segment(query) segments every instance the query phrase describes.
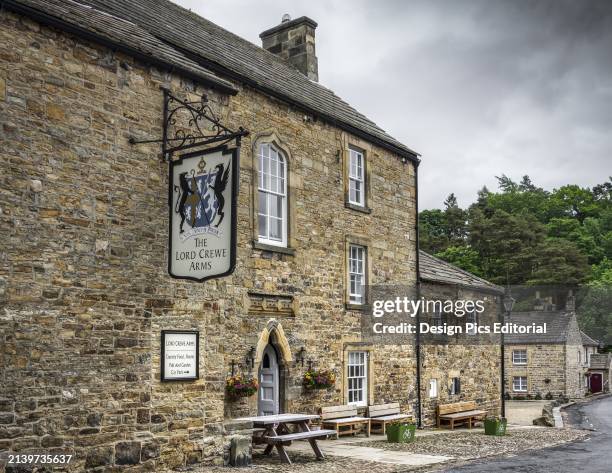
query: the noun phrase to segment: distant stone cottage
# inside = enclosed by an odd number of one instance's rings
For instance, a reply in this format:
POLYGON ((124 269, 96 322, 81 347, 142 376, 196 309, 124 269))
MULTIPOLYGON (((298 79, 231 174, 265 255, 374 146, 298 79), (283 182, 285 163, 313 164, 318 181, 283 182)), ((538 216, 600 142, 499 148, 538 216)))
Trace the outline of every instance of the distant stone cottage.
POLYGON ((575 311, 570 308, 566 310, 546 310, 541 310, 522 312, 514 312, 507 318, 507 322, 522 325, 534 324, 541 325, 546 324, 547 332, 543 334, 513 334, 505 336, 506 356, 505 383, 507 395, 517 398, 554 398, 563 397, 571 399, 583 398, 589 390, 589 368, 592 358, 597 352, 598 343, 580 331, 575 311))

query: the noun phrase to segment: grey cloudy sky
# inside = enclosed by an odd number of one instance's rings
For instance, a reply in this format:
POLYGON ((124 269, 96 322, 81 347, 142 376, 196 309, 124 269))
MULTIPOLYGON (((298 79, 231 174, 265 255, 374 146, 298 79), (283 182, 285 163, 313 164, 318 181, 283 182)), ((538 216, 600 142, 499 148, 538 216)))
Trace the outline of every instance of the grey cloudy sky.
POLYGON ((401 141, 421 153, 420 186, 420 208, 440 207, 447 194, 454 191, 463 207, 475 200, 477 190, 484 185, 496 189, 495 175, 507 174, 517 179, 528 173, 536 184, 549 189, 570 183, 592 186, 607 179, 612 170, 612 0, 395 0, 304 0, 176 0, 180 4, 260 46, 259 32, 279 23, 283 12, 295 17, 306 15, 317 21, 317 51, 320 81, 401 141))

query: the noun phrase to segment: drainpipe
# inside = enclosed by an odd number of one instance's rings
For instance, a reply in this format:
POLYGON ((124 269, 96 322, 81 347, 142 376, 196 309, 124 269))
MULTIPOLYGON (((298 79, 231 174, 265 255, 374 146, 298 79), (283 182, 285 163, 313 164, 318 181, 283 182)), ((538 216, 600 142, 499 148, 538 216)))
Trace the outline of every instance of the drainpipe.
MULTIPOLYGON (((419 308, 416 315, 417 330, 416 331, 416 370, 417 392, 417 411, 418 427, 422 429, 422 410, 421 387, 421 364, 420 341, 420 324, 421 308, 419 304, 419 308)), ((420 260, 419 255, 420 250, 419 221, 418 190, 418 166, 419 162, 414 162, 415 178, 415 199, 416 221, 415 227, 416 235, 416 290, 417 300, 421 300, 421 295, 420 260)))
MULTIPOLYGON (((500 349, 501 355, 501 417, 505 417, 506 413, 505 406, 505 354, 504 335, 502 331, 501 336, 501 345, 500 349)), ((500 312, 499 310, 502 326, 504 325, 505 319, 505 309, 502 302, 500 312)), ((500 296, 498 296, 499 301, 500 296)))

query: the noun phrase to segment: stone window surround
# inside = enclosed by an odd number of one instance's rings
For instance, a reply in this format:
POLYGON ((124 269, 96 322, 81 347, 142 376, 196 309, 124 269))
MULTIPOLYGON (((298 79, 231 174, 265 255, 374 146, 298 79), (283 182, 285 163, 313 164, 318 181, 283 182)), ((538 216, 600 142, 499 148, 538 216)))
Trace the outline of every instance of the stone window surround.
POLYGON ((295 218, 291 217, 295 215, 295 190, 292 184, 294 173, 292 169, 293 158, 286 140, 279 133, 274 130, 267 130, 257 134, 253 137, 251 150, 252 190, 252 204, 250 208, 252 227, 252 236, 253 248, 259 250, 283 254, 291 256, 295 255, 295 218), (285 173, 287 221, 286 224, 286 246, 278 246, 259 241, 258 228, 258 175, 259 150, 260 144, 268 143, 272 144, 282 153, 285 160, 286 171, 285 173))
POLYGON ((371 144, 366 141, 353 136, 349 136, 344 132, 341 139, 342 145, 343 179, 344 185, 344 204, 346 208, 359 212, 370 214, 372 209, 368 206, 371 201, 371 170, 370 161, 371 157, 375 155, 371 144), (364 206, 357 205, 350 202, 349 196, 350 148, 363 153, 364 183, 364 206))
POLYGON ((365 311, 370 302, 370 291, 368 290, 368 286, 372 280, 370 257, 370 253, 371 243, 370 239, 362 236, 354 235, 345 235, 345 243, 344 280, 345 288, 344 292, 345 302, 345 309, 350 310, 365 311), (360 304, 351 303, 350 298, 349 265, 349 254, 351 245, 357 245, 365 247, 365 286, 364 303, 360 304))
POLYGON ((345 342, 343 347, 342 358, 342 394, 343 404, 348 404, 348 353, 352 351, 359 351, 366 352, 367 361, 366 362, 366 371, 367 389, 365 403, 356 407, 363 407, 374 403, 374 385, 372 373, 374 346, 373 345, 365 342, 356 342, 345 342))

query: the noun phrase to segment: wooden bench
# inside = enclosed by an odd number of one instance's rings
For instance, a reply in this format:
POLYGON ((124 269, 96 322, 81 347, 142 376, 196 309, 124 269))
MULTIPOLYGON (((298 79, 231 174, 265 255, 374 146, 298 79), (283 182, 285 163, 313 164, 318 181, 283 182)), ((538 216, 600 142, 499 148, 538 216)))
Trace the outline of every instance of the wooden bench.
POLYGON ((356 407, 347 405, 340 406, 324 407, 320 409, 321 417, 321 426, 324 430, 328 426, 336 431, 336 440, 342 435, 351 435, 360 432, 364 427, 368 438, 370 435, 370 419, 358 416, 356 407))
POLYGON ((377 433, 385 434, 386 430, 386 425, 392 423, 399 421, 412 421, 412 416, 400 413, 400 406, 398 402, 392 403, 377 405, 372 405, 368 407, 368 416, 370 419, 371 431, 377 433))
POLYGON ((291 442, 297 440, 308 440, 314 452, 317 459, 323 459, 324 456, 317 443, 316 439, 324 438, 337 433, 335 430, 313 430, 277 435, 263 435, 262 440, 268 444, 270 448, 276 447, 282 462, 285 463, 292 464, 284 447, 291 445, 291 442))
POLYGON ((438 405, 437 410, 437 426, 441 427, 443 422, 448 422, 450 429, 454 429, 455 425, 464 424, 468 423, 468 428, 471 429, 472 425, 475 420, 481 420, 486 415, 486 411, 477 409, 477 404, 473 401, 464 401, 455 403, 438 405))

